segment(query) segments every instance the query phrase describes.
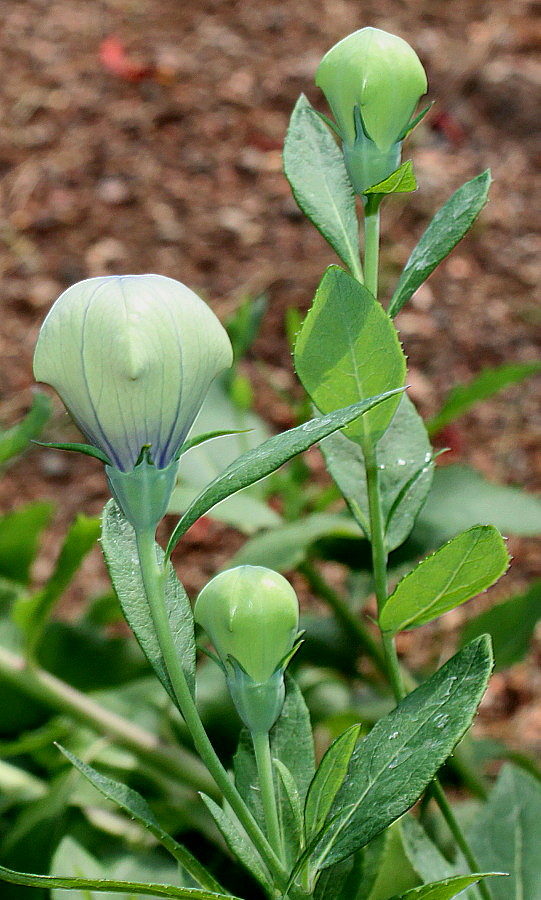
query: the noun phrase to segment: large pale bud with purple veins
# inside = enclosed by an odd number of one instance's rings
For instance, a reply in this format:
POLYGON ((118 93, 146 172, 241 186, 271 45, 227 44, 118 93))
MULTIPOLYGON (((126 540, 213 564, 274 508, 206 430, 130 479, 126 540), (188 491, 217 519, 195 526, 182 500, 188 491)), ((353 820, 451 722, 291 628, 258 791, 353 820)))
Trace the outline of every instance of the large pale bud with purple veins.
POLYGON ((174 484, 179 453, 213 379, 232 363, 232 349, 227 333, 207 304, 185 285, 170 278, 154 275, 95 277, 73 285, 60 296, 45 319, 38 338, 34 360, 34 376, 56 390, 90 445, 97 449, 107 461, 106 470, 113 493, 133 525, 139 513, 129 505, 141 506, 141 517, 148 502, 147 480, 162 484, 164 509, 157 518, 157 510, 148 510, 151 520, 161 518, 167 505, 166 495, 174 484))

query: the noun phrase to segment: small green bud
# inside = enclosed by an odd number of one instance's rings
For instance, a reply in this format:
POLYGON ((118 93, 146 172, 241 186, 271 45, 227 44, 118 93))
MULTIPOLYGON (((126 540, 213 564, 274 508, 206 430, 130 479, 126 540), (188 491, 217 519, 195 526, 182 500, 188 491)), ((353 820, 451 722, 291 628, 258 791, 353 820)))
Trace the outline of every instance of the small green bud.
POLYGON ((173 279, 156 275, 92 277, 73 285, 58 298, 42 325, 35 350, 34 369, 36 380, 48 383, 56 390, 90 444, 100 449, 113 467, 123 472, 130 472, 140 460, 142 449, 148 446, 152 464, 163 470, 175 459, 215 376, 232 363, 232 349, 226 332, 210 308, 189 288, 173 279))
POLYGON ((383 180, 400 165, 401 144, 420 98, 427 91, 427 78, 416 52, 401 38, 378 29, 369 27, 357 31, 340 41, 325 54, 316 72, 316 83, 324 93, 335 117, 342 139, 346 164, 356 190, 361 193, 369 187, 383 180))
POLYGON ((194 608, 195 620, 205 631, 214 646, 225 674, 231 695, 240 716, 251 731, 268 731, 280 713, 284 698, 283 673, 298 636, 299 608, 295 591, 282 575, 266 568, 257 566, 240 566, 221 573, 209 582, 199 595, 194 608))

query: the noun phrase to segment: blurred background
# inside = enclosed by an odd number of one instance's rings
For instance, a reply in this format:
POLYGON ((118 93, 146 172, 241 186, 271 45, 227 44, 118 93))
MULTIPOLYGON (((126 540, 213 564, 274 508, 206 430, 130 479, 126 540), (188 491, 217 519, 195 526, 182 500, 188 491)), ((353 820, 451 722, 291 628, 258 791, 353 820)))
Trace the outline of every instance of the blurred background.
MULTIPOLYGON (((541 77, 541 4, 535 0, 458 0, 291 0, 268 3, 226 0, 3 0, 0 35, 0 303, 0 419, 5 426, 19 420, 31 403, 33 348, 39 326, 56 296, 77 280, 102 274, 156 272, 182 280, 207 299, 222 320, 232 317, 242 301, 265 294, 267 303, 262 326, 240 369, 253 385, 253 403, 272 430, 294 425, 302 395, 293 372, 285 325, 287 309, 307 310, 324 267, 337 259, 297 209, 281 169, 281 150, 290 113, 301 91, 323 112, 326 105, 312 81, 321 56, 337 39, 368 24, 399 34, 415 47, 427 71, 433 111, 407 144, 404 158, 413 157, 419 188, 415 194, 388 202, 383 212, 382 297, 390 296, 400 269, 434 212, 463 182, 490 166, 494 180, 489 203, 474 229, 398 317, 399 327, 410 362, 411 395, 424 416, 433 416, 451 385, 470 379, 487 366, 538 360, 541 335, 539 283, 541 154, 539 108, 541 77)), ((474 408, 447 431, 442 439, 452 461, 472 464, 490 479, 541 491, 541 413, 538 375, 474 408)), ((31 448, 0 480, 0 509, 5 513, 26 501, 55 499, 57 512, 32 576, 38 585, 47 576, 68 523, 79 510, 98 515, 107 494, 101 465, 81 456, 31 448)), ((541 686, 536 645, 527 662, 495 678, 485 706, 486 716, 530 748, 541 751, 541 686)), ((244 541, 239 531, 205 518, 183 541, 181 575, 191 596, 244 541)), ((506 597, 541 575, 538 540, 513 538, 509 544, 515 560, 499 596, 506 597)), ((69 595, 72 603, 107 587, 99 551, 89 555, 69 595)), ((65 414, 57 404, 45 440, 78 439, 65 414)), ((326 484, 321 458, 315 449, 305 459, 313 478, 326 484)), ((452 612, 440 629, 457 625, 452 612)), ((402 652, 415 654, 413 643, 405 641, 402 652)))

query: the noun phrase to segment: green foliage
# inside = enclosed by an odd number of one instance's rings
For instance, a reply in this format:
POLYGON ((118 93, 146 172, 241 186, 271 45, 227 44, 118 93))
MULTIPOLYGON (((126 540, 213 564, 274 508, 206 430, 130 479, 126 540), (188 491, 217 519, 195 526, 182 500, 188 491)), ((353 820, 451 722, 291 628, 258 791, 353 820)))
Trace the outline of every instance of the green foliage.
POLYGON ((336 796, 345 778, 355 746, 359 738, 361 725, 354 725, 348 729, 334 741, 325 754, 310 785, 306 799, 304 816, 306 837, 307 844, 311 841, 323 826, 336 796))
POLYGON ((534 536, 541 534, 541 500, 515 487, 506 486, 487 481, 482 475, 468 466, 454 465, 439 468, 435 471, 432 489, 418 517, 412 537, 427 547, 435 547, 478 523, 494 525, 503 535, 534 536))
POLYGON ((479 375, 468 383, 456 385, 449 393, 439 411, 426 425, 430 435, 435 435, 444 427, 466 412, 473 406, 479 402, 488 399, 509 385, 516 384, 541 371, 541 362, 503 364, 495 368, 484 368, 479 375))
MULTIPOLYGON (((377 445, 377 457, 379 469, 379 492, 384 519, 385 543, 389 552, 402 544, 413 528, 417 514, 422 507, 431 487, 434 468, 432 450, 424 424, 407 395, 403 395, 391 423, 377 445)), ((363 450, 358 442, 350 440, 341 432, 326 438, 321 447, 328 470, 336 482, 348 504, 353 515, 369 539, 370 527, 369 503, 363 450)))
MULTIPOLYGON (((133 564, 137 557, 137 544, 135 532, 112 499, 106 506, 103 514, 101 544, 111 579, 126 618, 150 664, 173 701, 177 702, 156 634, 139 566, 133 564)), ((195 689, 195 643, 193 618, 188 598, 172 567, 169 563, 164 587, 170 625, 181 664, 193 693, 195 689)), ((163 551, 156 544, 156 552, 159 560, 163 559, 163 551)))
POLYGON ((354 192, 345 165, 342 153, 329 129, 311 106, 306 97, 301 95, 292 114, 284 147, 284 171, 299 207, 313 223, 355 277, 362 281, 362 273, 359 257, 359 235, 354 192))
POLYGON ((425 624, 470 599, 493 584, 506 570, 509 564, 509 556, 499 532, 492 526, 476 526, 458 536, 420 563, 400 581, 383 608, 379 620, 381 630, 394 633, 425 624))
POLYGON ((203 801, 230 850, 259 883, 268 890, 272 888, 272 881, 259 856, 244 832, 240 827, 235 819, 228 811, 223 809, 214 801, 204 794, 200 794, 203 801))
POLYGON ((413 804, 470 725, 485 689, 493 665, 489 640, 481 638, 462 650, 417 689, 406 697, 390 714, 379 720, 370 733, 358 746, 352 757, 348 775, 334 801, 328 816, 326 825, 310 853, 310 869, 316 871, 341 860, 365 845, 382 830, 398 818, 413 804))
POLYGON ((468 231, 486 203, 491 180, 489 170, 466 183, 454 193, 444 206, 437 212, 410 256, 403 270, 388 309, 389 316, 394 317, 431 273, 459 242, 468 231))
POLYGON ((394 900, 451 900, 461 894, 470 886, 479 882, 480 879, 494 873, 480 873, 478 874, 457 876, 410 890, 405 893, 391 899, 394 900))
MULTIPOLYGON (((383 309, 370 292, 340 268, 332 265, 325 273, 317 290, 313 305, 304 322, 296 343, 294 357, 296 371, 304 387, 318 409, 326 414, 346 403, 354 403, 402 386, 405 379, 406 363, 395 328, 383 309)), ((370 438, 374 443, 381 438, 392 419, 400 400, 398 394, 343 431, 348 437, 361 441, 370 438)))
POLYGON ((541 580, 533 583, 526 592, 512 597, 511 599, 488 610, 466 623, 461 633, 461 644, 465 644, 482 634, 486 633, 491 636, 494 652, 496 670, 507 668, 523 659, 526 655, 537 623, 541 617, 541 580))
POLYGON ((100 532, 100 521, 96 518, 90 518, 80 513, 69 529, 53 572, 43 589, 28 599, 20 599, 16 605, 13 612, 14 620, 26 632, 26 643, 31 653, 37 646, 47 621, 56 603, 63 593, 78 570, 84 558, 96 543, 100 532))
POLYGON ((495 880, 490 886, 494 900, 541 900, 541 874, 539 866, 539 849, 541 838, 541 785, 536 779, 522 770, 505 764, 487 802, 469 833, 470 843, 479 865, 489 870, 496 870, 509 873, 509 877, 495 880))
POLYGON ((188 874, 202 887, 212 891, 222 891, 221 885, 198 863, 195 857, 166 832, 160 825, 147 803, 137 791, 102 774, 88 764, 79 759, 67 749, 58 746, 62 753, 96 789, 123 809, 153 835, 171 854, 188 874))
POLYGON ((41 392, 34 392, 31 408, 21 422, 8 429, 0 430, 0 465, 4 464, 27 448, 29 442, 38 438, 52 413, 52 403, 48 396, 41 392))
POLYGON ((257 448, 245 452, 232 463, 218 476, 196 497, 175 528, 168 544, 166 556, 170 554, 180 539, 194 522, 207 512, 221 500, 262 479, 293 457, 337 430, 344 427, 388 398, 397 391, 389 391, 377 397, 373 397, 337 410, 324 416, 314 418, 299 426, 267 440, 257 448))
POLYGON ((417 186, 411 160, 408 160, 403 163, 393 172, 382 181, 366 189, 363 193, 367 195, 374 194, 380 194, 384 195, 396 193, 406 193, 416 190, 417 186))
POLYGON ((41 535, 51 518, 53 511, 53 504, 45 502, 36 502, 21 507, 13 512, 6 514, 0 518, 0 576, 25 585, 29 582, 29 570, 37 552, 41 535))

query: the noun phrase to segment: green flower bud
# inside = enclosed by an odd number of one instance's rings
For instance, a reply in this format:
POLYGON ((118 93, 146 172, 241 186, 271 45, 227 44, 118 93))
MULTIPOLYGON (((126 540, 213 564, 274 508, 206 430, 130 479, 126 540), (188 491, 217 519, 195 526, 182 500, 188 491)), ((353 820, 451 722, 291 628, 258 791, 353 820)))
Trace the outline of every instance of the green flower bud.
POLYGON ((387 177, 400 163, 401 144, 420 98, 427 91, 427 78, 416 52, 401 38, 378 29, 368 27, 357 31, 340 41, 325 54, 316 72, 316 83, 324 93, 334 115, 342 138, 346 164, 354 185, 360 193, 387 177))
POLYGON ((257 566, 240 566, 221 573, 209 582, 199 595, 194 608, 195 621, 205 630, 215 649, 225 673, 231 696, 242 719, 251 731, 268 731, 280 713, 284 698, 283 674, 298 637, 299 609, 295 591, 282 575, 266 568, 257 566))
POLYGON ((232 349, 227 333, 209 307, 188 287, 172 279, 156 275, 95 277, 69 287, 56 301, 42 325, 35 352, 34 373, 37 380, 48 383, 56 390, 86 438, 108 460, 107 473, 113 492, 133 525, 146 524, 144 505, 155 496, 154 509, 147 513, 155 523, 162 516, 175 481, 177 458, 214 377, 232 363, 232 349), (129 504, 142 509, 140 522, 136 509, 131 517, 129 504), (135 469, 136 478, 128 478, 135 469))

